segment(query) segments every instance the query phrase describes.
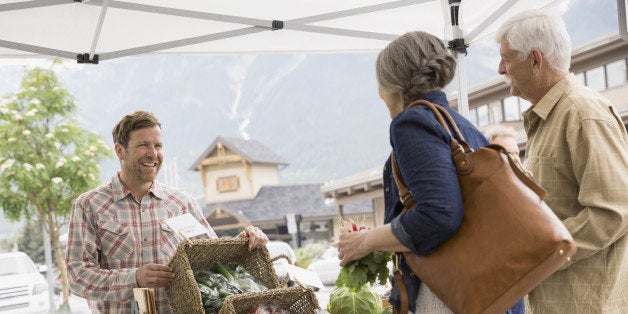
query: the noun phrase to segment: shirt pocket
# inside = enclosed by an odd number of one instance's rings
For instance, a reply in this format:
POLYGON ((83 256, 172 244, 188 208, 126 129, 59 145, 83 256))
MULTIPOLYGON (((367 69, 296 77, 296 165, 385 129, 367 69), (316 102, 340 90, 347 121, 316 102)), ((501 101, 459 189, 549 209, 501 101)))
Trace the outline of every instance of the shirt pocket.
POLYGON ((555 194, 557 188, 556 184, 555 157, 533 156, 526 157, 524 168, 534 174, 532 179, 544 189, 546 190, 548 198, 555 194))
POLYGON ((161 251, 160 259, 160 263, 168 264, 174 256, 178 245, 182 236, 176 234, 174 230, 169 227, 165 222, 161 221, 160 224, 160 253, 161 251))
POLYGON ((115 222, 99 222, 100 232, 100 237, 102 256, 101 260, 106 261, 104 266, 108 266, 114 268, 128 263, 132 263, 131 257, 135 249, 134 243, 128 225, 126 224, 115 222))

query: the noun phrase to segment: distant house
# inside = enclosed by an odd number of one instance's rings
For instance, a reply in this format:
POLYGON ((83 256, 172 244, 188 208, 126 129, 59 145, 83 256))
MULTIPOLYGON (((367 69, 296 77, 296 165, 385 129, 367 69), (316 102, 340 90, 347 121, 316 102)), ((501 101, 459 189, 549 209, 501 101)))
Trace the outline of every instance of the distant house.
MULTIPOLYGON (((217 137, 189 169, 201 173, 204 196, 199 202, 202 206, 203 214, 218 234, 224 236, 237 234, 246 225, 253 224, 262 228, 271 240, 291 240, 296 229, 294 224, 288 224, 287 217, 295 217, 299 222, 299 232, 304 242, 317 242, 328 241, 337 236, 339 227, 339 211, 332 199, 326 200, 321 193, 321 183, 312 183, 280 184, 279 179, 279 170, 288 165, 283 159, 258 141, 235 138, 217 137)), ((368 202, 357 202, 348 207, 343 214, 357 217, 372 213, 372 204, 368 202)))

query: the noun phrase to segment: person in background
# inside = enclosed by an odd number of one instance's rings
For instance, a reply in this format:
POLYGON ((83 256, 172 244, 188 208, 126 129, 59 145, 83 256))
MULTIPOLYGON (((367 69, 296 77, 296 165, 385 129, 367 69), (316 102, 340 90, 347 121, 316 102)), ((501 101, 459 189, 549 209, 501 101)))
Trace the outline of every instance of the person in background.
MULTIPOLYGON (((352 261, 361 258, 374 251, 403 252, 411 251, 419 255, 428 255, 456 233, 462 221, 463 213, 463 203, 456 172, 451 155, 451 137, 439 123, 431 110, 423 106, 407 107, 415 101, 422 99, 441 105, 453 118, 470 146, 475 149, 488 144, 487 138, 466 119, 449 106, 446 95, 442 90, 454 77, 456 62, 441 40, 428 33, 417 31, 401 35, 379 53, 376 63, 376 74, 379 86, 379 94, 389 111, 392 119, 390 126, 390 141, 402 176, 416 202, 416 208, 402 214, 403 208, 393 176, 390 157, 385 165, 383 176, 385 204, 385 226, 353 232, 344 232, 339 235, 338 249, 341 267, 352 261)), ((399 265, 407 292, 408 306, 411 313, 452 313, 410 269, 401 255, 399 265)), ((403 298, 396 284, 391 293, 390 302, 399 310, 403 298)), ((508 312, 513 313, 523 313, 524 305, 522 299, 508 312)))
POLYGON ((564 23, 559 17, 542 11, 530 10, 511 17, 497 30, 496 39, 500 46, 501 59, 498 69, 510 85, 511 94, 529 101, 532 106, 523 113, 527 142, 524 166, 547 192, 546 202, 571 233, 577 246, 577 252, 562 268, 529 293, 530 308, 535 313, 628 313, 628 134, 609 100, 596 91, 582 85, 569 70, 571 55, 571 42, 564 23))
POLYGON ((519 155, 520 152, 517 141, 517 134, 514 128, 509 126, 496 125, 485 132, 486 136, 491 144, 496 144, 502 146, 515 160, 521 166, 521 161, 519 155))
MULTIPOLYGON (((69 226, 66 260, 69 276, 70 289, 75 294, 86 299, 92 311, 98 313, 130 313, 133 296, 133 288, 140 287, 155 288, 155 299, 158 313, 166 313, 170 310, 165 289, 175 277, 168 264, 182 238, 166 225, 163 221, 189 212, 207 231, 206 238, 217 238, 216 234, 204 218, 198 205, 192 196, 180 190, 168 187, 155 180, 163 162, 161 124, 150 111, 137 111, 126 115, 117 123, 112 132, 115 149, 121 168, 112 178, 110 182, 78 197, 73 204, 69 226)), ((259 229, 249 225, 238 236, 249 237, 249 249, 264 247, 269 238, 259 229)))

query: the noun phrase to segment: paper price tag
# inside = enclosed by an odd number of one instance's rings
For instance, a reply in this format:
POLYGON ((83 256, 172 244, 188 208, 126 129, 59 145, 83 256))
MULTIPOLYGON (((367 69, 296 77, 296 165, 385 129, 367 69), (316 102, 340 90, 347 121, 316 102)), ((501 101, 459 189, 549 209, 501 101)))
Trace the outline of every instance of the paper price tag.
POLYGON ((202 234, 208 234, 208 232, 194 216, 190 213, 186 213, 172 218, 167 219, 163 221, 165 223, 178 234, 181 234, 188 239, 202 234))

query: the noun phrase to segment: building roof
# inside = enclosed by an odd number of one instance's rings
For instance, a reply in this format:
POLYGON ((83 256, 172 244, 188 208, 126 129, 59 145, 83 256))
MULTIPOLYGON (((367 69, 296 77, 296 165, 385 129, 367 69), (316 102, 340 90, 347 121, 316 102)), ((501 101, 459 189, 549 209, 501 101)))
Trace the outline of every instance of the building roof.
MULTIPOLYGON (((231 213, 243 216, 247 218, 253 223, 264 221, 283 220, 286 215, 290 213, 302 215, 304 219, 328 218, 338 216, 338 210, 334 203, 326 202, 321 193, 321 185, 317 183, 315 184, 300 184, 267 186, 263 186, 254 199, 221 203, 208 204, 203 207, 203 214, 206 218, 219 208, 227 211, 231 213)), ((349 214, 369 213, 373 211, 371 202, 358 202, 349 206, 345 206, 343 212, 349 214)))
POLYGON ((243 159, 252 164, 262 164, 289 165, 280 156, 264 145, 260 142, 252 139, 247 140, 240 138, 223 137, 218 136, 209 146, 193 164, 188 170, 198 171, 198 165, 214 151, 219 142, 228 149, 240 155, 243 159))

